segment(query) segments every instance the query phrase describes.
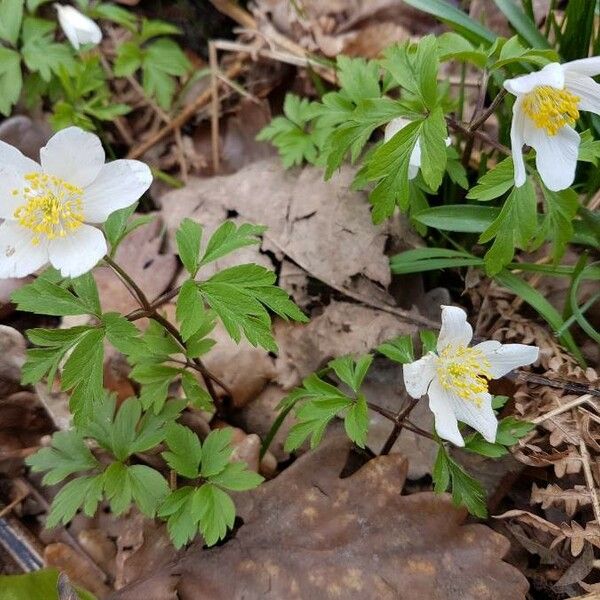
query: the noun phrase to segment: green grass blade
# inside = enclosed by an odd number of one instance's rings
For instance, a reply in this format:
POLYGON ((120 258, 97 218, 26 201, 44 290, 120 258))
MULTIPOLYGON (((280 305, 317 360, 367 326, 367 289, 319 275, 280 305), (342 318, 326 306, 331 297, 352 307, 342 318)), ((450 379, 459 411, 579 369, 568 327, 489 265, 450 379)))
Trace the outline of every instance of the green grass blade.
POLYGON ((494 0, 498 7, 503 13, 519 35, 530 45, 536 49, 545 49, 550 48, 550 44, 538 29, 536 25, 526 13, 512 0, 494 0))
POLYGON ((493 43, 498 36, 482 25, 470 17, 465 13, 445 0, 404 0, 405 3, 411 6, 434 16, 444 23, 448 24, 457 32, 476 44, 482 44, 489 45, 493 43))

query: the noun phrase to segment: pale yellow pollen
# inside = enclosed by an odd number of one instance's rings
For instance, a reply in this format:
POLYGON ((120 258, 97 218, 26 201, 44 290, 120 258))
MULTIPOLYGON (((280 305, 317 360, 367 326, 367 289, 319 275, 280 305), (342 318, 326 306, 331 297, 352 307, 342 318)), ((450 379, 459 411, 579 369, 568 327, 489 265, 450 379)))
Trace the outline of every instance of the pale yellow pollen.
POLYGON ((30 230, 35 234, 31 241, 35 245, 39 244, 43 236, 49 240, 65 237, 80 226, 83 221, 83 212, 82 189, 65 181, 58 177, 35 172, 26 174, 25 178, 27 185, 21 190, 12 190, 13 196, 22 196, 24 201, 14 212, 14 217, 20 225, 30 230))
POLYGON ((482 401, 481 394, 488 391, 488 380, 492 378, 491 373, 491 365, 483 353, 475 348, 463 346, 464 345, 454 346, 449 345, 440 352, 437 368, 438 379, 443 388, 454 393, 464 400, 470 401, 480 406, 482 401))
POLYGON ((538 86, 524 96, 522 106, 525 113, 534 123, 538 128, 545 129, 549 135, 554 136, 564 125, 574 125, 579 117, 578 107, 580 98, 566 89, 561 90, 548 86, 538 86))

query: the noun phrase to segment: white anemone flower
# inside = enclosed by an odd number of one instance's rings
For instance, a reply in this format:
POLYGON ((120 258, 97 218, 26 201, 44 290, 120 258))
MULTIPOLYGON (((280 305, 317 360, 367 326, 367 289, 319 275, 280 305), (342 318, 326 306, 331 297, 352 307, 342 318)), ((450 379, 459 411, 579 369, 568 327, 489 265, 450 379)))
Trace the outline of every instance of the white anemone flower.
MULTIPOLYGON (((417 177, 421 165, 421 149, 420 138, 418 138, 413 149, 409 160, 408 175, 409 181, 417 177)), ((406 126, 411 123, 411 120, 401 117, 397 117, 387 124, 384 131, 384 144, 390 140, 402 129, 406 126)), ((450 136, 446 140, 446 145, 449 146, 451 142, 450 136)))
POLYGON ((81 45, 90 44, 98 45, 102 39, 102 33, 100 27, 91 19, 80 12, 72 6, 55 3, 54 6, 57 11, 58 21, 65 35, 73 47, 78 51, 81 45))
POLYGON ((132 160, 117 160, 105 164, 105 154, 99 137, 76 127, 69 127, 55 134, 40 151, 41 165, 27 157, 11 145, 0 141, 0 217, 5 220, 0 226, 0 278, 17 278, 31 274, 49 262, 66 277, 76 277, 92 269, 107 252, 107 244, 103 232, 90 224, 104 223, 111 213, 134 203, 150 186, 152 179, 150 169, 143 162, 132 160))
POLYGON ((492 407, 492 397, 488 390, 488 380, 500 378, 515 368, 536 362, 540 348, 519 344, 502 344, 497 341, 485 341, 469 348, 473 333, 464 310, 451 306, 442 306, 442 324, 437 343, 437 353, 430 352, 420 359, 403 366, 404 382, 409 395, 417 399, 426 394, 429 398, 429 405, 435 417, 435 428, 439 436, 459 446, 464 446, 464 440, 459 430, 457 421, 463 422, 475 429, 489 442, 495 442, 497 427, 497 420, 492 407))
POLYGON ((574 180, 580 141, 580 136, 573 128, 582 110, 600 114, 600 85, 591 78, 600 74, 600 57, 591 57, 562 64, 554 63, 549 64, 539 71, 505 81, 504 86, 508 92, 515 95, 511 135, 516 187, 522 186, 526 180, 525 164, 522 153, 523 143, 536 149, 536 167, 547 189, 558 191, 568 188, 574 180))

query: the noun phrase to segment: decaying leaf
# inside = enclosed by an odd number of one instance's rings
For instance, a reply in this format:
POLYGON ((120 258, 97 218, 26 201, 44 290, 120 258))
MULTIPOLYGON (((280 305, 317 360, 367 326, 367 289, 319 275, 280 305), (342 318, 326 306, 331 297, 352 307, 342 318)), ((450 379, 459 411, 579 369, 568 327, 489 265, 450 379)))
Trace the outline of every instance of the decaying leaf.
MULTIPOLYGON (((470 598, 511 600, 524 598, 529 585, 521 573, 501 560, 509 545, 504 537, 479 524, 464 525, 465 512, 454 507, 448 497, 425 493, 401 496, 407 468, 406 460, 398 455, 375 458, 347 479, 338 478, 348 455, 349 444, 345 436, 333 435, 315 452, 304 455, 280 476, 238 499, 238 511, 244 523, 233 539, 222 546, 206 551, 199 542, 190 547, 180 561, 150 578, 158 587, 177 573, 176 595, 181 600, 256 599, 260 598, 315 599, 344 598, 366 600, 406 599, 455 600, 470 598)), ((149 584, 143 580, 112 596, 113 600, 138 600, 149 584)))
POLYGON ((540 503, 542 509, 546 509, 552 506, 564 507, 565 511, 569 517, 573 516, 579 508, 591 504, 591 499, 590 494, 586 487, 581 485, 574 485, 572 489, 563 490, 560 486, 553 484, 548 485, 546 488, 542 488, 533 483, 531 498, 531 503, 540 503))
MULTIPOLYGON (((283 253, 315 278, 334 286, 349 286, 354 278, 364 278, 386 288, 391 279, 387 256, 384 251, 388 237, 404 238, 405 244, 414 236, 403 219, 376 227, 371 223, 366 193, 349 190, 353 175, 351 168, 344 168, 328 182, 323 182, 321 170, 309 166, 299 171, 284 171, 278 159, 254 162, 232 175, 199 180, 191 180, 185 188, 168 193, 161 198, 164 220, 169 231, 174 231, 184 217, 190 217, 205 225, 207 230, 205 237, 232 212, 241 220, 268 226, 262 248, 273 252, 281 258, 283 253)), ((244 261, 248 255, 238 251, 230 258, 237 264, 244 261)), ((211 272, 203 270, 201 277, 211 272)))

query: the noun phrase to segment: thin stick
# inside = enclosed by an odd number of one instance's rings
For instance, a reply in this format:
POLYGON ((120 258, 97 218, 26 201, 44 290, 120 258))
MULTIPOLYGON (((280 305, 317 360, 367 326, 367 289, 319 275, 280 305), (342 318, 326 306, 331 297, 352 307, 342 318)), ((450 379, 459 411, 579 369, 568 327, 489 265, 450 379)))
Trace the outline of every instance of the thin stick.
POLYGON ((138 301, 146 311, 150 309, 150 305, 144 293, 135 282, 113 259, 106 255, 104 260, 113 270, 125 285, 130 292, 138 301))
MULTIPOLYGON (((590 456, 585 442, 582 437, 579 442, 579 447, 584 473, 587 486, 590 493, 591 501, 596 523, 600 526, 600 502, 594 480, 590 465, 590 456)), ((578 425, 580 427, 580 420, 576 416, 578 425)))
POLYGON ((549 412, 534 419, 531 422, 537 425, 538 424, 557 416, 588 401, 592 399, 592 395, 586 394, 563 405, 557 408, 550 411, 549 412))

